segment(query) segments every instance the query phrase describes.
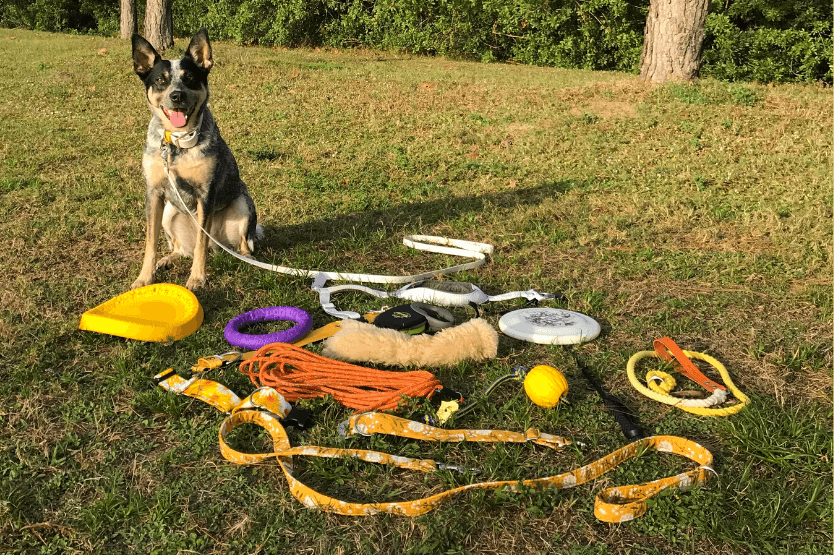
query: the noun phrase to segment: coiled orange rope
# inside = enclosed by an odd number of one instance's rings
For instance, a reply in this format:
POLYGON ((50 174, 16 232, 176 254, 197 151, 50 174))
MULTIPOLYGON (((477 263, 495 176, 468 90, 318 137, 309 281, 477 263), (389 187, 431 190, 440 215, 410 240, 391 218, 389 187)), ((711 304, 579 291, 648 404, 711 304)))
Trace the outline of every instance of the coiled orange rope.
POLYGON ((330 359, 288 343, 273 343, 260 348, 253 357, 241 363, 240 371, 247 374, 254 385, 268 386, 274 388, 290 402, 305 399, 319 398, 329 394, 340 404, 358 411, 391 410, 396 409, 403 395, 429 398, 442 388, 440 381, 432 374, 426 371, 416 371, 402 372, 377 370, 330 359))

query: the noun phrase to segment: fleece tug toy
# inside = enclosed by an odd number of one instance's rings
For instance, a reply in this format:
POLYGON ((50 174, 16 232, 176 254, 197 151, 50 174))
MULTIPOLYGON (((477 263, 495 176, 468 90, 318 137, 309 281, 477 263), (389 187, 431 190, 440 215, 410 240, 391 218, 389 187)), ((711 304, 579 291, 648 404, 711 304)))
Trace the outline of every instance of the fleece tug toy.
POLYGON ((461 325, 445 329, 434 335, 410 335, 390 329, 378 328, 370 324, 348 320, 342 322, 342 329, 324 342, 322 354, 327 357, 339 360, 354 362, 369 362, 393 366, 437 366, 452 365, 464 360, 482 361, 493 358, 497 355, 498 335, 495 329, 483 319, 473 319, 461 325))

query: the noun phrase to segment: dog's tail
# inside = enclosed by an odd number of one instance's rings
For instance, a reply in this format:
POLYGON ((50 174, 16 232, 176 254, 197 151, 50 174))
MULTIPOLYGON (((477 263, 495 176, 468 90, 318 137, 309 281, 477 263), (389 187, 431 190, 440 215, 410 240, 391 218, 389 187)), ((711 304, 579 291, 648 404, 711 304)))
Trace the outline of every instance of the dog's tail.
POLYGON ((255 251, 255 245, 263 239, 265 235, 263 228, 260 224, 256 224, 255 230, 254 237, 251 237, 246 241, 250 251, 255 251))

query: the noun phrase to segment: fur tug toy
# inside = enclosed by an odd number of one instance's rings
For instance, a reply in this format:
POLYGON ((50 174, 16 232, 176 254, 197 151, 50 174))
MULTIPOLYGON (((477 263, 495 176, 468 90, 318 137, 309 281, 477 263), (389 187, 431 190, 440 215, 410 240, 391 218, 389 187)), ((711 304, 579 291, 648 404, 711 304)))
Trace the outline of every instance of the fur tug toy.
POLYGON ((472 319, 466 323, 443 330, 434 335, 410 335, 390 329, 377 328, 373 325, 356 321, 346 320, 342 322, 342 329, 324 342, 322 354, 327 357, 343 361, 360 362, 369 362, 393 366, 417 366, 422 367, 452 365, 464 360, 481 361, 497 357, 498 335, 495 329, 483 319, 472 319))

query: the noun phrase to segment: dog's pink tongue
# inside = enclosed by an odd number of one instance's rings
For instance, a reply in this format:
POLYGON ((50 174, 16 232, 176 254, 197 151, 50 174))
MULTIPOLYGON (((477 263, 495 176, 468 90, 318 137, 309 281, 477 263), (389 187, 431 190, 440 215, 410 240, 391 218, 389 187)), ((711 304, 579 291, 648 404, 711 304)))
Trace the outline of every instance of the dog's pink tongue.
POLYGON ((170 114, 169 119, 171 123, 174 127, 184 127, 186 124, 186 117, 184 113, 179 112, 175 111, 171 111, 170 114))

